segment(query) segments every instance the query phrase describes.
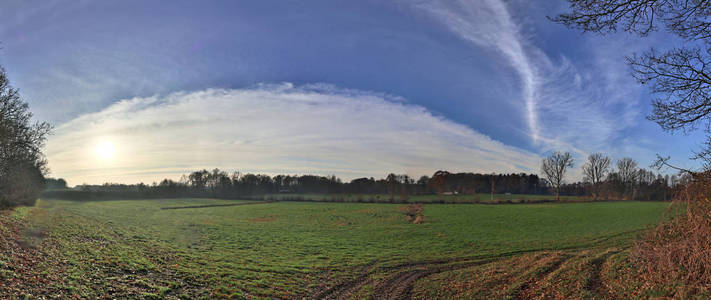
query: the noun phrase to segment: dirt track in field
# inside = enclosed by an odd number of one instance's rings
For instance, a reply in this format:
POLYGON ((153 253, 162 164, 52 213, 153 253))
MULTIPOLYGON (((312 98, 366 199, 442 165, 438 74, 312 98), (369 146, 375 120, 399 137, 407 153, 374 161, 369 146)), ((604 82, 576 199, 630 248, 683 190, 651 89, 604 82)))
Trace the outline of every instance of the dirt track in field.
POLYGON ((311 299, 348 299, 357 295, 360 290, 366 286, 376 286, 372 296, 380 299, 410 299, 412 295, 412 291, 414 284, 417 280, 433 274, 481 265, 493 262, 497 260, 493 258, 483 259, 461 258, 453 259, 434 261, 422 261, 402 264, 397 266, 376 268, 371 264, 363 268, 363 271, 352 280, 339 283, 313 295, 311 299), (384 273, 388 274, 384 279, 378 280, 372 277, 379 273, 384 273))
MULTIPOLYGON (((411 299, 413 295, 413 289, 417 281, 439 273, 453 271, 500 262, 505 259, 519 254, 541 252, 542 256, 535 259, 530 262, 532 273, 520 285, 514 287, 509 295, 514 299, 536 299, 541 298, 536 293, 539 284, 553 274, 561 270, 567 262, 582 259, 581 254, 540 251, 525 251, 527 252, 503 255, 498 257, 478 258, 459 258, 436 261, 422 261, 402 264, 390 267, 378 267, 373 263, 363 266, 353 279, 342 281, 330 287, 323 289, 312 295, 312 299, 346 299, 367 297, 373 299, 411 299)), ((622 250, 617 250, 605 252, 591 261, 590 279, 584 289, 597 297, 610 298, 602 284, 601 266, 612 256, 622 250)))

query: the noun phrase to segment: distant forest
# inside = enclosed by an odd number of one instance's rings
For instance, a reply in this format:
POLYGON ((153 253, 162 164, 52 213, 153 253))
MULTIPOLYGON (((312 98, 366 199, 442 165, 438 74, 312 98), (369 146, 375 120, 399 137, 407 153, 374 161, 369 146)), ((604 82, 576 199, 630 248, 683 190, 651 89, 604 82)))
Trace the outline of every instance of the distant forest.
MULTIPOLYGON (((149 185, 142 183, 129 185, 125 184, 79 185, 68 191, 64 179, 48 179, 46 196, 81 199, 88 198, 162 198, 185 197, 209 197, 230 199, 273 194, 388 194, 393 198, 411 195, 452 194, 475 194, 479 193, 551 195, 554 191, 549 183, 535 174, 517 173, 513 174, 452 173, 445 171, 437 171, 431 176, 423 176, 417 179, 404 175, 390 174, 384 179, 360 178, 345 182, 335 176, 295 175, 280 175, 274 176, 236 172, 231 174, 217 169, 196 171, 183 176, 178 181, 167 179, 149 185)), ((589 196, 601 200, 668 200, 672 194, 673 187, 685 180, 683 176, 665 176, 641 169, 630 180, 624 180, 615 172, 609 173, 604 181, 594 185, 588 182, 577 182, 561 185, 561 195, 572 196, 589 196)))

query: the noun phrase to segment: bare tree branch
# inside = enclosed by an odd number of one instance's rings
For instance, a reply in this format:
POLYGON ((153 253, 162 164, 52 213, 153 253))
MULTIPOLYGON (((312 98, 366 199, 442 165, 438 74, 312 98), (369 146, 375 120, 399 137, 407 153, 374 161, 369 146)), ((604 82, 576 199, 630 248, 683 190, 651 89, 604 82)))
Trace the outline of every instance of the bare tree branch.
MULTIPOLYGON (((657 122, 664 130, 673 131, 681 130, 685 133, 697 129, 700 124, 705 124, 707 132, 711 136, 711 0, 569 0, 571 11, 549 19, 571 28, 603 34, 617 31, 618 27, 627 32, 645 36, 661 27, 683 39, 683 44, 669 50, 660 52, 653 49, 643 53, 627 57, 627 62, 631 69, 634 77, 642 84, 650 84, 651 91, 658 96, 652 100, 653 110, 648 119, 657 122)), ((707 167, 711 167, 711 138, 706 144, 706 149, 698 152, 694 158, 706 160, 707 167)))

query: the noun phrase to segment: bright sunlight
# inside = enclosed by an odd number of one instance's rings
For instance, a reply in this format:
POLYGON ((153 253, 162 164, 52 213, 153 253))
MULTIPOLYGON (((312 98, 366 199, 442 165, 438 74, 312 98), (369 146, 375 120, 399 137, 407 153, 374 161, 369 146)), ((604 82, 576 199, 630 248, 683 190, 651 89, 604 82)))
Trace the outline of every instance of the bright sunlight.
POLYGON ((113 158, 115 154, 116 150, 112 142, 106 141, 102 141, 104 142, 99 143, 96 148, 96 153, 98 157, 102 160, 109 160, 113 158))

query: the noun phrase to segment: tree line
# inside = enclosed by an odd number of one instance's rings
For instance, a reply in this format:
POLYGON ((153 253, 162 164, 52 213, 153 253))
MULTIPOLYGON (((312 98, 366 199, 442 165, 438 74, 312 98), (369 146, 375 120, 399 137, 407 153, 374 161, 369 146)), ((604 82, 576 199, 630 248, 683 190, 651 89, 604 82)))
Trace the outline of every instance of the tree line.
MULTIPOLYGON (((413 195, 490 194, 519 194, 587 196, 602 200, 668 200, 671 194, 671 188, 681 180, 676 176, 664 176, 636 167, 636 162, 627 158, 618 161, 618 168, 613 170, 607 157, 607 164, 593 165, 585 164, 582 169, 587 170, 594 167, 595 172, 581 182, 565 183, 563 179, 565 172, 573 163, 563 168, 559 182, 549 177, 542 178, 535 174, 518 173, 504 174, 486 174, 466 172, 452 173, 445 171, 437 171, 431 176, 422 176, 416 179, 405 174, 389 174, 384 178, 363 177, 346 182, 335 176, 299 175, 271 175, 234 172, 230 173, 219 169, 195 171, 182 177, 178 180, 167 179, 151 184, 120 184, 106 183, 102 185, 79 185, 71 190, 71 196, 79 200, 90 197, 155 198, 192 197, 236 198, 274 194, 385 194, 392 198, 413 195)), ((64 179, 49 179, 50 186, 57 187, 66 186, 64 179)))
POLYGON ((567 170, 574 166, 574 159, 569 152, 557 151, 542 159, 541 169, 545 179, 550 185, 558 201, 560 194, 573 195, 585 195, 592 196, 594 200, 600 199, 611 200, 670 200, 673 187, 684 181, 689 181, 688 174, 676 175, 662 175, 646 169, 638 167, 638 163, 633 158, 625 157, 616 160, 614 167, 611 158, 601 153, 594 153, 589 155, 581 167, 583 181, 565 185, 564 180, 567 170))
MULTIPOLYGON (((274 176, 237 172, 231 173, 218 169, 211 170, 199 170, 183 176, 178 180, 167 179, 151 184, 121 184, 107 183, 100 185, 79 185, 73 188, 74 191, 84 192, 129 194, 136 193, 147 196, 168 197, 208 197, 227 198, 271 194, 388 194, 394 196, 428 194, 461 194, 490 193, 493 187, 497 193, 538 194, 547 193, 547 188, 536 174, 497 174, 453 173, 438 171, 432 176, 422 176, 416 179, 404 174, 389 174, 385 178, 377 179, 370 177, 359 178, 346 182, 335 176, 299 175, 278 175, 274 176)), ((52 183, 60 182, 66 186, 64 179, 50 179, 52 183)))

